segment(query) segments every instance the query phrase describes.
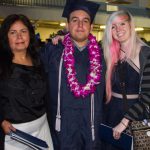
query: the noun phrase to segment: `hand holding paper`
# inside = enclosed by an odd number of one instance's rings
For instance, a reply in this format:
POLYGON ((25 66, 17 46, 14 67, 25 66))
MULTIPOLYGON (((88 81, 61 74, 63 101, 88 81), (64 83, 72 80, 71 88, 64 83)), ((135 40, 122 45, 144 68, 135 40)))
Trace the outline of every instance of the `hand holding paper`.
POLYGON ((133 145, 133 137, 130 135, 123 132, 122 132, 121 136, 118 140, 114 139, 113 134, 113 132, 112 127, 108 126, 104 124, 100 124, 100 135, 99 133, 100 138, 106 142, 107 142, 123 150, 131 150, 133 146, 132 143, 133 145))

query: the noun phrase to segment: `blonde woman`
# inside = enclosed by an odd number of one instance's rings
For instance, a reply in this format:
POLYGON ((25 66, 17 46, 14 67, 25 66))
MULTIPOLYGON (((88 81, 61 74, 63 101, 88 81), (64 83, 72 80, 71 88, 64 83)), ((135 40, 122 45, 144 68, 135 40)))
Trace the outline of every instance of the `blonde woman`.
MULTIPOLYGON (((116 128, 113 128, 113 135, 115 139, 119 139, 121 132, 125 130, 130 120, 138 119, 139 120, 143 118, 144 104, 139 102, 139 95, 141 87, 143 72, 143 70, 150 54, 150 48, 140 39, 136 33, 133 19, 132 15, 128 12, 124 10, 120 10, 111 14, 108 19, 106 24, 106 28, 104 34, 103 41, 104 55, 106 62, 107 67, 106 76, 106 98, 107 96, 106 104, 107 102, 106 109, 106 124, 116 128), (124 78, 124 80, 127 98, 127 109, 124 108, 125 105, 123 99, 122 92, 120 84, 121 80, 120 78, 124 78), (119 72, 119 68, 123 68, 123 73, 119 72), (116 127, 114 126, 119 125, 116 127), (121 77, 120 76, 121 73, 121 77)), ((107 145, 105 150, 119 150, 118 148, 111 145, 107 145)))

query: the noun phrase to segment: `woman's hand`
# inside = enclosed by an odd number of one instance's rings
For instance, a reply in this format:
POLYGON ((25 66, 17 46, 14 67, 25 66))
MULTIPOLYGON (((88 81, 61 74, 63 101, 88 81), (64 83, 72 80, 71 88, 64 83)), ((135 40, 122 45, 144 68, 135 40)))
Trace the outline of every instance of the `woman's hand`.
POLYGON ((9 121, 5 120, 4 120, 1 125, 3 130, 4 130, 5 135, 6 134, 9 134, 11 130, 12 131, 16 131, 16 130, 9 121))
POLYGON ((115 127, 113 129, 113 135, 114 139, 118 140, 120 137, 122 132, 127 128, 129 121, 128 119, 124 118, 123 118, 119 124, 115 127))

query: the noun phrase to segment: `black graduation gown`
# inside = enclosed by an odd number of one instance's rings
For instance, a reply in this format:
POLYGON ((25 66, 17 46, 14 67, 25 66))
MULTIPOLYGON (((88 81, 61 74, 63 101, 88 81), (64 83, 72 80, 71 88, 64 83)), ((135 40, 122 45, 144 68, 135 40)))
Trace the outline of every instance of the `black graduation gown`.
MULTIPOLYGON (((50 125, 51 132, 55 150, 102 150, 100 141, 98 137, 98 126, 102 121, 102 114, 103 98, 105 86, 105 80, 104 76, 105 72, 105 66, 103 61, 103 69, 100 84, 98 85, 94 94, 94 104, 95 108, 94 112, 95 134, 95 142, 92 141, 91 128, 91 103, 90 96, 83 98, 75 98, 70 89, 67 83, 64 65, 62 66, 61 87, 60 101, 61 105, 61 131, 57 132, 55 129, 55 122, 57 110, 57 104, 58 86, 58 82, 59 66, 62 53, 64 48, 62 44, 60 43, 55 46, 49 43, 45 48, 41 50, 41 58, 45 66, 46 71, 48 75, 49 89, 49 94, 50 96, 48 104, 48 118, 50 125)), ((88 51, 86 47, 83 51, 79 51, 76 47, 74 52, 75 62, 75 66, 77 74, 77 78, 81 84, 86 83, 86 78, 89 68, 88 51)))
POLYGON ((5 135, 1 127, 0 128, 0 150, 4 150, 4 141, 5 135))

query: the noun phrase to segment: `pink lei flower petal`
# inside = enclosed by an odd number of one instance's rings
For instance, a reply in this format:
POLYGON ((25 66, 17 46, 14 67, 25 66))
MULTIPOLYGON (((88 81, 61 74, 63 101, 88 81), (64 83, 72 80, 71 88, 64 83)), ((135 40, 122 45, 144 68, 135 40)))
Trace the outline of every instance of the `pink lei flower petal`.
POLYGON ((76 72, 74 64, 75 64, 74 51, 72 43, 69 32, 65 37, 63 43, 65 47, 64 50, 64 58, 63 56, 64 61, 64 65, 66 69, 67 81, 71 91, 72 91, 75 97, 85 97, 92 93, 94 93, 96 89, 96 85, 100 83, 101 75, 101 69, 102 71, 101 62, 101 56, 100 49, 97 42, 95 37, 91 34, 90 34, 88 38, 89 40, 88 48, 89 56, 90 67, 89 70, 90 71, 88 75, 87 76, 87 83, 83 85, 79 84, 79 83, 76 77, 76 72))

